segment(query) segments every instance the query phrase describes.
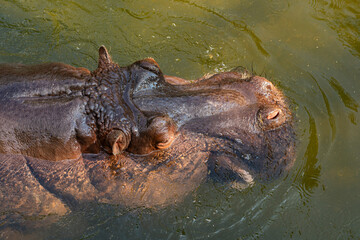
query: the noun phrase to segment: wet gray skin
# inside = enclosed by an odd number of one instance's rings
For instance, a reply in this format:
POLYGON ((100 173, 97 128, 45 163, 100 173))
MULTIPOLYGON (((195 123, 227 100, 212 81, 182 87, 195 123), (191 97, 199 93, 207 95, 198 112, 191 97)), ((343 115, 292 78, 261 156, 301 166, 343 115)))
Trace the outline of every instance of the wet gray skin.
POLYGON ((229 183, 241 188, 251 185, 257 180, 268 180, 279 176, 290 168, 294 161, 294 134, 291 122, 291 116, 282 94, 267 80, 244 71, 227 72, 205 77, 192 81, 187 81, 180 78, 163 75, 157 63, 151 58, 139 61, 127 67, 120 67, 112 61, 105 47, 100 47, 99 67, 93 73, 83 68, 75 68, 64 64, 56 63, 31 66, 0 64, 0 196, 1 211, 6 211, 11 214, 18 213, 24 216, 31 215, 64 214, 80 204, 90 202, 112 203, 130 207, 156 207, 178 202, 207 179, 229 183))

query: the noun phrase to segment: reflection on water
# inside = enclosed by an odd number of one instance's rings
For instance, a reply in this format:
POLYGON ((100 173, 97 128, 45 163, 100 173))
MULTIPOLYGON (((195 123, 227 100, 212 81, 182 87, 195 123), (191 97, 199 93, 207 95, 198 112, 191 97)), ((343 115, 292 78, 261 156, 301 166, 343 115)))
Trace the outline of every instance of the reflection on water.
POLYGON ((248 34, 256 45, 259 51, 265 56, 269 56, 269 54, 264 48, 262 45, 262 41, 261 40, 250 28, 247 24, 242 21, 235 21, 228 18, 222 14, 213 9, 209 8, 205 6, 202 6, 194 2, 183 0, 178 0, 176 1, 182 2, 200 9, 209 13, 229 23, 234 27, 248 34))
MULTIPOLYGON (((329 100, 324 91, 323 91, 318 83, 314 77, 309 73, 310 77, 313 79, 320 91, 324 101, 328 115, 329 119, 329 123, 332 131, 332 140, 334 140, 336 133, 336 129, 335 118, 329 102, 329 100)), ((314 126, 314 120, 312 119, 310 119, 313 124, 314 126)), ((316 137, 316 128, 315 130, 315 134, 312 135, 316 137)), ((311 123, 310 126, 311 128, 311 123)))
POLYGON ((350 94, 346 92, 346 91, 335 78, 332 77, 329 81, 329 83, 331 86, 337 93, 346 107, 356 112, 357 112, 359 106, 357 102, 356 102, 354 98, 352 98, 350 94))
POLYGON ((357 120, 355 116, 355 113, 359 112, 358 111, 359 104, 357 102, 340 84, 336 79, 332 77, 329 81, 329 83, 331 86, 337 93, 341 99, 343 103, 348 109, 352 110, 347 113, 348 118, 352 124, 357 125, 357 120))
POLYGON ((309 139, 308 143, 304 157, 306 160, 303 171, 301 171, 303 175, 301 181, 301 193, 302 197, 308 200, 307 198, 311 197, 312 193, 313 193, 315 188, 319 185, 319 179, 321 170, 321 166, 318 163, 318 159, 317 157, 319 148, 318 135, 315 121, 307 109, 305 108, 308 115, 309 121, 309 139))
MULTIPOLYGON (((104 2, 86 1, 36 1, 0 0, 0 62, 36 63, 50 61, 59 61, 92 69, 96 66, 96 53, 99 46, 105 44, 109 49, 114 60, 123 66, 144 57, 154 57, 165 73, 193 79, 206 73, 227 70, 237 66, 243 66, 270 77, 276 85, 284 91, 293 107, 297 131, 297 162, 288 175, 273 182, 259 183, 248 189, 240 191, 210 182, 203 185, 183 202, 165 209, 124 209, 120 206, 92 204, 80 207, 50 226, 39 227, 32 235, 34 239, 120 239, 300 239, 355 239, 360 237, 358 200, 360 195, 360 164, 359 139, 360 67, 360 2, 356 0, 266 1, 183 0, 165 1, 108 1, 104 2)), ((6 220, 2 219, 0 223, 6 225, 6 220)))
POLYGON ((326 21, 333 30, 336 31, 341 41, 349 48, 350 52, 359 57, 360 55, 360 38, 359 40, 360 32, 360 2, 351 0, 321 0, 319 1, 313 0, 312 5, 318 14, 317 19, 324 21, 326 21))

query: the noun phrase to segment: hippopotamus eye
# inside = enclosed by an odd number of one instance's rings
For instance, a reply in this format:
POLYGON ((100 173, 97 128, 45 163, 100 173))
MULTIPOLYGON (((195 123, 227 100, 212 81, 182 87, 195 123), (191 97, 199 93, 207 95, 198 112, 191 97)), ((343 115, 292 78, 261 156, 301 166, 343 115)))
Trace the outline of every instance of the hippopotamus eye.
POLYGON ((172 139, 174 138, 170 138, 165 141, 167 142, 159 142, 156 144, 156 148, 159 149, 166 149, 170 147, 173 141, 172 139))
POLYGON ((146 154, 150 153, 155 150, 163 150, 169 148, 175 140, 178 135, 177 126, 175 122, 171 118, 167 116, 155 116, 148 119, 147 127, 145 130, 141 131, 139 135, 132 135, 132 138, 130 144, 126 150, 131 153, 136 154, 146 154))
POLYGON ((160 68, 157 62, 152 58, 147 58, 140 61, 139 62, 139 66, 144 69, 154 73, 157 75, 159 75, 161 72, 160 68))
POLYGON ((156 117, 150 120, 151 122, 149 126, 148 127, 149 131, 152 132, 152 136, 154 143, 153 143, 155 148, 158 149, 164 149, 169 148, 175 139, 178 134, 177 129, 176 123, 169 117, 167 116, 159 116, 161 117, 156 117))

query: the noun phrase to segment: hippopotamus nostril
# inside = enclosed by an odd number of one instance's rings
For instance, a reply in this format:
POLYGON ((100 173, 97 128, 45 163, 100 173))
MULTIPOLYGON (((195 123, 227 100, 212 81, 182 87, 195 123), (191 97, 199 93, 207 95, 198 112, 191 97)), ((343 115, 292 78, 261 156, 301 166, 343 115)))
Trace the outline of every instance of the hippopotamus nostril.
POLYGON ((240 66, 238 66, 231 70, 231 72, 236 72, 241 74, 241 79, 246 80, 251 80, 251 79, 253 76, 254 75, 245 68, 240 66))
POLYGON ((273 90, 274 88, 273 84, 267 80, 262 78, 258 78, 259 82, 259 84, 261 91, 265 93, 273 90))
POLYGON ((253 83, 254 83, 259 87, 263 89, 265 89, 266 88, 270 90, 274 88, 273 84, 270 81, 263 77, 257 76, 253 76, 255 77, 251 77, 253 78, 251 79, 253 83))
POLYGON ((271 83, 264 83, 263 86, 264 84, 264 88, 266 88, 268 90, 272 90, 272 86, 273 87, 271 83))

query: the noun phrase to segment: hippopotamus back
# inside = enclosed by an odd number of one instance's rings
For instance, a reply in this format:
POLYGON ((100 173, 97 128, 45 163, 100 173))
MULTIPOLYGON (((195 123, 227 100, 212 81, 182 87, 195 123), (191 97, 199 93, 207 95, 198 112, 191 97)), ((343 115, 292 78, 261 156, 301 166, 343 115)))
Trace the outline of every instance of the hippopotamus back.
POLYGON ((92 136, 91 130, 86 124, 85 106, 86 100, 82 93, 85 88, 86 82, 90 75, 89 71, 83 68, 76 68, 60 63, 50 63, 40 65, 28 66, 17 64, 0 64, 0 119, 1 123, 0 128, 0 152, 4 153, 21 154, 50 160, 73 159, 79 158, 81 151, 81 146, 78 139, 87 135, 90 139, 92 136))

